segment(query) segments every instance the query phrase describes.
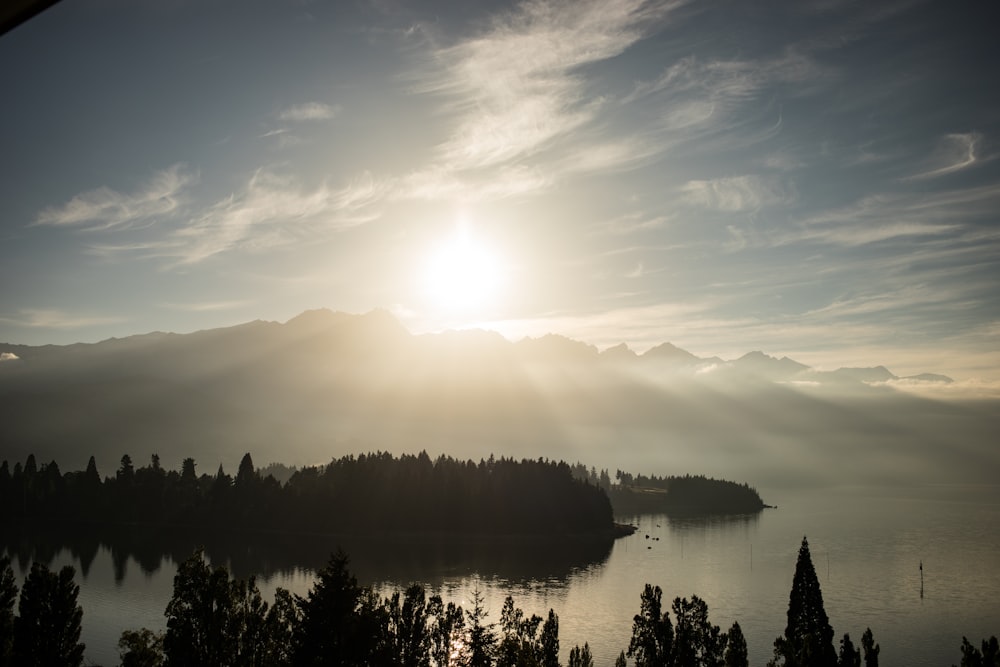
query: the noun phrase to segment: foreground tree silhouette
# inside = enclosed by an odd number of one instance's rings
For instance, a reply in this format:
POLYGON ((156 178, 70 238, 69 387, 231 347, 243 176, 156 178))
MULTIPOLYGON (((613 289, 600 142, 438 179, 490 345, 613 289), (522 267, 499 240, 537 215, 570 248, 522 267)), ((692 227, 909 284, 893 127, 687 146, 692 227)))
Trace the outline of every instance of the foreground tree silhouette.
POLYGON ((332 555, 326 567, 317 573, 317 581, 304 599, 299 599, 300 620, 293 635, 293 663, 297 665, 325 665, 360 666, 373 664, 383 638, 381 632, 373 632, 378 626, 376 610, 372 608, 372 600, 348 569, 348 557, 342 552, 332 555))
POLYGON ((122 632, 118 644, 121 667, 161 667, 164 663, 163 634, 154 632, 146 628, 142 628, 138 630, 126 630, 122 632))
POLYGON ((22 589, 18 609, 18 616, 14 621, 13 664, 20 666, 48 666, 53 665, 76 667, 82 664, 85 645, 79 642, 83 610, 77 603, 79 588, 74 582, 75 569, 67 565, 58 574, 50 571, 42 563, 34 562, 22 589))
POLYGON ((577 646, 570 650, 567 667, 594 667, 592 655, 589 647, 589 643, 585 643, 583 647, 577 646))
POLYGON ((15 577, 8 557, 4 556, 0 560, 0 667, 11 666, 14 631, 14 618, 13 609, 17 597, 18 589, 15 583, 15 577))
POLYGON ((819 582, 812 561, 807 540, 804 536, 799 551, 789 601, 785 634, 774 641, 774 658, 768 665, 791 667, 835 667, 838 661, 833 643, 834 633, 824 608, 819 582))
MULTIPOLYGON (((633 631, 627 653, 628 657, 635 657, 636 667, 657 667, 667 665, 672 653, 673 629, 668 613, 662 611, 662 591, 659 586, 652 586, 647 583, 641 596, 640 613, 634 616, 633 631)), ((625 656, 620 656, 620 660, 625 656)))
POLYGON ((862 645, 864 652, 864 663, 865 667, 878 667, 878 657, 880 650, 880 646, 874 642, 873 634, 870 628, 866 628, 866 630, 862 637, 862 645))
POLYGON ((966 637, 963 636, 961 649, 962 657, 960 667, 1000 667, 1000 643, 995 636, 991 636, 989 640, 983 640, 981 651, 971 644, 966 637))

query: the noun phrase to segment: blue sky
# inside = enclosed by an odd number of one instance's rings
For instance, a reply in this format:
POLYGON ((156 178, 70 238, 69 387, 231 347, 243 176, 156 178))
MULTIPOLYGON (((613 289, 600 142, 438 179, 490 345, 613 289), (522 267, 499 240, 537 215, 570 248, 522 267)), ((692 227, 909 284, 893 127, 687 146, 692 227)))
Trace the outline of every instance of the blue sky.
MULTIPOLYGON (((999 48, 991 3, 901 2, 643 2, 636 0, 504 3, 67 0, 0 38, 0 75, 4 92, 0 148, 0 341, 31 344, 89 341, 156 330, 189 331, 261 319, 285 321, 305 309, 323 307, 351 312, 388 308, 413 332, 468 326, 491 327, 514 339, 553 331, 604 347, 624 341, 639 351, 668 340, 699 355, 733 357, 758 349, 823 368, 884 364, 899 375, 932 370, 986 385, 1000 381, 1000 117, 999 48), (475 265, 490 264, 489 289, 474 287, 460 304, 427 293, 428 265, 459 237, 473 240, 475 265)), ((456 283, 479 285, 460 268, 449 274, 456 283)))

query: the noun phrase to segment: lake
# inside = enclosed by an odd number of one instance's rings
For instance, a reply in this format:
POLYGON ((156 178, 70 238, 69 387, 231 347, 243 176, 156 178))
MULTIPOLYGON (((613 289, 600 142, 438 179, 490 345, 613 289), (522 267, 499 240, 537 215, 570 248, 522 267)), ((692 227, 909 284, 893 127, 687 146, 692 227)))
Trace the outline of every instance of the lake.
MULTIPOLYGON (((666 602, 678 596, 698 595, 708 603, 711 621, 726 630, 736 619, 747 638, 752 666, 764 665, 771 656, 773 639, 782 633, 797 553, 803 535, 808 536, 827 611, 838 641, 848 631, 857 646, 867 626, 881 646, 880 665, 945 667, 959 662, 963 634, 977 645, 981 639, 1000 632, 1000 488, 988 486, 943 485, 913 487, 762 490, 765 500, 779 506, 756 515, 737 517, 679 518, 656 514, 622 518, 639 526, 637 534, 611 542, 477 539, 435 540, 350 539, 343 542, 359 581, 385 594, 417 581, 444 598, 467 606, 477 586, 485 597, 492 621, 498 621, 504 597, 511 594, 524 612, 544 615, 551 606, 559 616, 563 661, 571 646, 589 641, 597 665, 610 665, 627 644, 644 583, 661 585, 666 602)), ((292 539, 281 537, 146 534, 141 530, 113 538, 83 528, 71 535, 5 535, 3 547, 22 578, 36 557, 54 567, 70 564, 77 568, 87 663, 117 665, 117 639, 123 629, 143 626, 163 630, 176 564, 201 542, 213 564, 224 564, 242 578, 256 573, 265 600, 280 586, 304 595, 337 541, 329 538, 292 539)))

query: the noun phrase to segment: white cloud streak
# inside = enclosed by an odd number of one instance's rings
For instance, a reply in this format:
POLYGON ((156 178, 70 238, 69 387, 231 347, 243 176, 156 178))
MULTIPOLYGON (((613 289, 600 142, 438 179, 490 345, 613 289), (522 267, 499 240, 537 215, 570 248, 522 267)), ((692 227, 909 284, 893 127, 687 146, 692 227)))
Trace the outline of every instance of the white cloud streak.
POLYGON ((197 175, 187 171, 183 166, 178 164, 158 173, 134 193, 126 194, 104 187, 77 195, 64 205, 43 209, 36 218, 33 225, 76 226, 92 230, 120 228, 146 222, 173 213, 181 204, 183 191, 198 180, 197 175))
POLYGON ((295 122, 302 122, 328 120, 335 118, 342 111, 339 105, 329 105, 318 102, 311 102, 289 107, 279 112, 278 119, 282 121, 295 122))
POLYGON ((978 133, 957 133, 945 135, 942 139, 938 148, 932 158, 932 165, 925 171, 911 176, 903 180, 923 180, 937 178, 968 169, 982 162, 982 156, 977 154, 977 149, 982 139, 982 135, 978 133))
POLYGON ((0 317, 0 322, 21 327, 53 329, 76 329, 120 323, 127 320, 122 317, 77 315, 54 309, 21 309, 16 316, 8 317, 0 317))
POLYGON ((681 189, 685 199, 691 204, 714 210, 730 212, 751 211, 765 207, 794 202, 794 196, 778 179, 753 175, 743 175, 707 180, 689 180, 681 189))
MULTIPOLYGON (((571 134, 576 148, 583 139, 582 130, 597 118, 607 101, 590 93, 580 67, 619 55, 643 36, 648 24, 682 3, 651 3, 640 0, 584 0, 580 2, 551 2, 529 1, 494 22, 487 32, 436 51, 432 57, 435 73, 418 79, 416 91, 441 96, 448 101, 443 112, 454 121, 450 136, 439 145, 436 162, 404 179, 413 185, 412 195, 425 197, 459 195, 466 199, 498 198, 543 189, 552 183, 554 178, 519 171, 525 159, 553 160, 546 152, 565 149, 571 134), (484 184, 492 179, 469 173, 495 169, 507 184, 497 188, 484 184)), ((575 170, 599 170, 635 160, 634 144, 606 143, 575 151, 592 162, 586 164, 577 159, 568 163, 575 170)), ((542 168, 548 174, 564 170, 542 168)))

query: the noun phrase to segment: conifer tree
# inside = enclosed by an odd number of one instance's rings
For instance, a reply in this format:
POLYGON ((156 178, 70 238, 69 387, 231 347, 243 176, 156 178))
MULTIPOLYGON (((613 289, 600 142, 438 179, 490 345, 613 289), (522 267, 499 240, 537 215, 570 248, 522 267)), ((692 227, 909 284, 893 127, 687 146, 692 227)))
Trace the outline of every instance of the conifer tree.
POLYGON ((725 667, 748 667, 748 650, 745 638, 738 622, 734 622, 726 636, 726 647, 724 657, 724 663, 725 667))
POLYGON ((478 586, 473 593, 473 606, 472 611, 466 610, 468 633, 468 667, 489 667, 492 663, 497 641, 493 624, 489 624, 484 621, 488 616, 488 612, 484 606, 484 598, 478 586))
POLYGON ((11 567, 9 558, 5 556, 0 559, 0 667, 7 667, 12 664, 12 653, 14 633, 14 615, 13 610, 18 591, 15 581, 15 576, 11 567))
POLYGON ((585 643, 583 647, 575 646, 570 652, 567 667, 594 667, 593 657, 589 648, 589 644, 585 643))
POLYGON ((804 536, 798 555, 789 601, 785 634, 775 640, 774 659, 770 664, 792 667, 836 667, 837 657, 833 642, 834 633, 824 608, 819 582, 811 558, 808 542, 804 536))

